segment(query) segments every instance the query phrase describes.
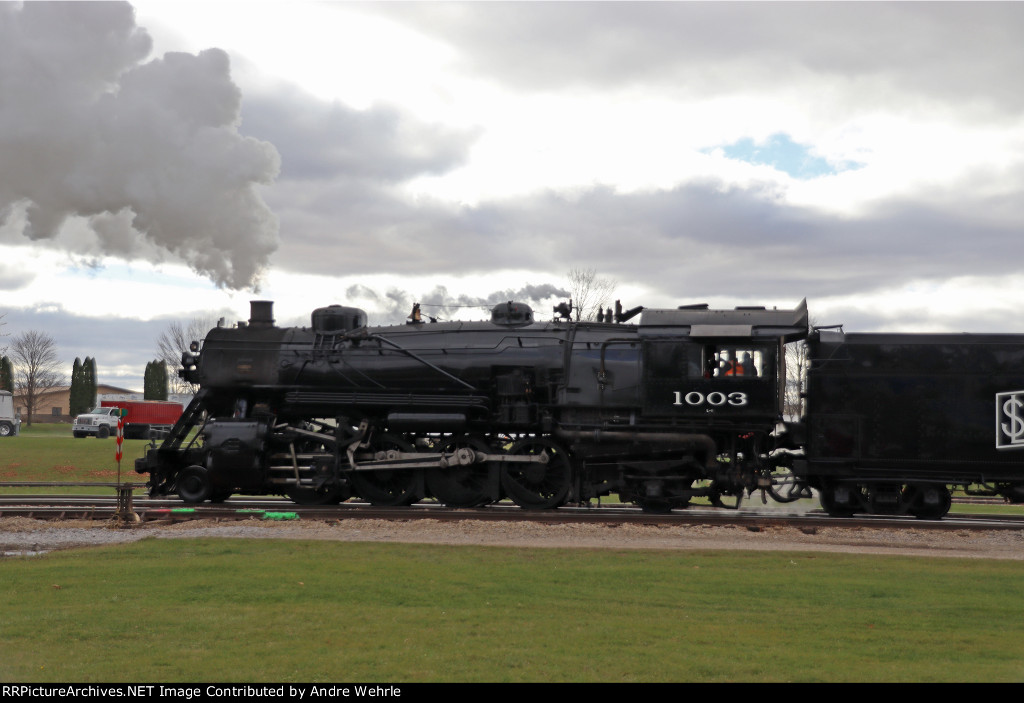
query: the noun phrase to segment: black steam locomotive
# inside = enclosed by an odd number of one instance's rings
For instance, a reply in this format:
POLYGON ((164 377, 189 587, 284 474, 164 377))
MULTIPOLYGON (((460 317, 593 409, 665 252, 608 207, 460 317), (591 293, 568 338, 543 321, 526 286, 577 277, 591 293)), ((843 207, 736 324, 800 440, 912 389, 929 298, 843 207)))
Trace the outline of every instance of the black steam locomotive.
MULTIPOLYGON (((137 472, 150 474, 150 495, 178 494, 185 502, 220 501, 232 494, 285 494, 298 503, 332 503, 356 496, 378 505, 405 505, 430 496, 450 506, 473 507, 508 498, 524 508, 544 509, 615 494, 652 512, 684 507, 695 497, 733 506, 756 491, 780 501, 794 500, 817 488, 824 508, 835 515, 864 511, 940 516, 950 507, 948 485, 970 485, 1017 500, 1024 498, 1024 464, 1012 450, 1024 437, 1024 420, 993 418, 992 405, 1024 409, 1024 368, 1014 376, 1014 348, 1024 355, 1024 339, 879 337, 815 331, 809 338, 808 413, 798 422, 782 423, 786 379, 785 344, 809 337, 806 303, 792 310, 753 308, 711 310, 704 306, 607 312, 598 322, 536 321, 528 305, 510 302, 494 307, 490 322, 422 322, 417 308, 406 325, 369 327, 360 309, 332 305, 313 312, 310 328, 276 328, 271 303, 256 301, 249 322, 215 330, 183 356, 181 375, 201 388, 167 438, 135 463, 137 472), (917 363, 933 366, 912 381, 899 360, 917 344, 917 363), (1005 446, 983 446, 981 424, 1001 432, 1005 446), (982 365, 974 382, 958 369, 974 352, 982 365), (938 379, 955 378, 959 405, 938 379), (915 426, 906 409, 916 401, 921 418, 915 426)), ((568 306, 555 309, 567 319, 568 306)))

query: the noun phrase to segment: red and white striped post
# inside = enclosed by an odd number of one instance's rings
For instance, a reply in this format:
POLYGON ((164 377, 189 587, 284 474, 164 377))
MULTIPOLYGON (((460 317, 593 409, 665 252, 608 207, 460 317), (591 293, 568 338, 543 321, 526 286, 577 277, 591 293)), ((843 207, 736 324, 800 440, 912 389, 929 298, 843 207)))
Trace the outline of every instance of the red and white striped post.
POLYGON ((121 484, 121 462, 122 458, 123 428, 124 423, 123 410, 120 410, 117 423, 116 443, 115 458, 117 462, 118 477, 117 482, 121 484))
POLYGON ((123 454, 122 448, 124 429, 124 417, 126 413, 125 409, 120 409, 117 424, 115 459, 117 463, 117 482, 118 500, 117 519, 121 522, 136 523, 140 521, 139 515, 135 514, 133 505, 132 484, 121 484, 121 462, 123 454))

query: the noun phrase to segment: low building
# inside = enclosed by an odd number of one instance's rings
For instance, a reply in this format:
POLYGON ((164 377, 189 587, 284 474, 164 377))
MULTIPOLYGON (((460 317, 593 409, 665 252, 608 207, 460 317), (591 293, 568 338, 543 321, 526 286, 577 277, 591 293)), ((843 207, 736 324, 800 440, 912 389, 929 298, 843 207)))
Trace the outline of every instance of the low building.
MULTIPOLYGON (((73 419, 70 414, 70 386, 58 386, 37 394, 34 412, 30 422, 43 423, 71 423, 73 419)), ((131 390, 103 384, 98 384, 97 389, 97 396, 96 405, 105 395, 118 395, 122 397, 138 395, 141 399, 142 395, 131 390)), ((14 403, 16 411, 24 422, 28 422, 27 411, 27 404, 24 394, 15 393, 14 398, 14 403)))

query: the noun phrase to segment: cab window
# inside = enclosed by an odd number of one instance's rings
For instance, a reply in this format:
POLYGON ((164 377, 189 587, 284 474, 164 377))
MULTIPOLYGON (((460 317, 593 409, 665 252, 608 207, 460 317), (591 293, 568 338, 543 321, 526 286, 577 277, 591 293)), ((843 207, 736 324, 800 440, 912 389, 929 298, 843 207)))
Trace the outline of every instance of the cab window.
POLYGON ((699 378, 703 374, 702 346, 673 340, 671 341, 655 341, 644 343, 644 361, 648 376, 666 379, 699 378))
POLYGON ((771 347, 756 347, 733 343, 719 343, 691 344, 674 340, 649 342, 644 345, 644 362, 649 376, 667 380, 684 378, 695 379, 753 379, 773 376, 774 353, 771 347))
POLYGON ((760 378, 770 374, 771 364, 770 355, 760 348, 726 345, 710 345, 706 348, 704 372, 705 378, 742 379, 760 378))

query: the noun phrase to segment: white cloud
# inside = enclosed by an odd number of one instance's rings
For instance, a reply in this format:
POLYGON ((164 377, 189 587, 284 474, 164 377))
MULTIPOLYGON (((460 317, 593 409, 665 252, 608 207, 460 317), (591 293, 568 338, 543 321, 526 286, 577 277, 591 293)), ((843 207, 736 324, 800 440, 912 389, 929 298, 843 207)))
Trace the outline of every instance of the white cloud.
POLYGON ((411 26, 366 12, 359 3, 261 2, 234 3, 212 2, 135 2, 140 22, 157 36, 157 50, 183 49, 196 52, 211 46, 225 47, 246 66, 243 78, 252 84, 300 81, 305 90, 325 101, 340 100, 357 109, 365 109, 380 101, 393 101, 426 109, 431 105, 443 104, 443 83, 438 82, 452 58, 454 50, 443 42, 422 34, 411 26))

